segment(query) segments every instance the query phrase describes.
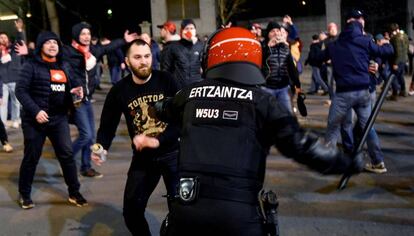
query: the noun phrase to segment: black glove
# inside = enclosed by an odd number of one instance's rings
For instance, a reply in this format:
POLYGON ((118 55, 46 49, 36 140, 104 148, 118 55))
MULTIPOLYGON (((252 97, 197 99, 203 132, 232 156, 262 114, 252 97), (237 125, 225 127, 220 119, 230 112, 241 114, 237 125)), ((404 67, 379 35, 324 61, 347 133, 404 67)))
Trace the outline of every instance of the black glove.
POLYGON ((306 95, 303 93, 299 93, 297 99, 297 103, 298 109, 300 113, 303 117, 306 117, 307 115, 307 109, 305 103, 306 95))
POLYGON ((362 171, 364 167, 363 156, 362 152, 357 152, 359 153, 355 154, 348 155, 349 159, 350 157, 352 161, 350 166, 348 170, 347 169, 347 173, 353 175, 353 174, 357 174, 361 172, 363 172, 362 171))

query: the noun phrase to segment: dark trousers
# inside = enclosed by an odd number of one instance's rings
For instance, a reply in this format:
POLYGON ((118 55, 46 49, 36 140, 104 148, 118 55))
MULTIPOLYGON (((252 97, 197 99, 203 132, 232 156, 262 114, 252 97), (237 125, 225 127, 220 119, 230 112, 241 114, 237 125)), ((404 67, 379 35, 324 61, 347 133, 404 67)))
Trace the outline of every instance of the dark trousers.
POLYGON ((405 83, 404 76, 405 63, 398 63, 398 68, 397 70, 393 70, 392 68, 392 72, 395 76, 395 78, 392 83, 392 89, 394 94, 396 94, 399 92, 404 92, 406 91, 406 87, 405 83))
POLYGON ((79 191, 80 185, 77 175, 76 164, 73 155, 69 130, 68 120, 66 115, 62 115, 60 116, 54 116, 49 118, 49 122, 41 125, 30 119, 22 118, 22 125, 24 140, 24 156, 20 167, 19 186, 19 193, 24 197, 30 197, 31 189, 37 165, 41 156, 43 145, 47 136, 51 142, 58 160, 62 169, 65 182, 68 187, 69 196, 79 191))
POLYGON ((3 146, 7 141, 8 143, 8 138, 6 130, 4 124, 0 118, 0 140, 3 146))
POLYGON ((246 203, 232 201, 203 198, 199 198, 195 203, 187 205, 183 205, 177 201, 173 201, 171 208, 172 208, 168 216, 168 220, 169 224, 166 235, 171 236, 188 236, 193 235, 202 236, 206 235, 223 236, 231 235, 244 236, 261 236, 265 235, 263 224, 262 225, 263 217, 259 214, 258 206, 246 203))
MULTIPOLYGON (((146 206, 150 196, 156 187, 162 175, 169 196, 174 196, 176 192, 176 187, 178 183, 177 164, 177 158, 178 152, 176 151, 155 158, 149 157, 144 157, 149 159, 144 161, 138 165, 131 165, 128 174, 124 195, 124 199, 123 214, 126 225, 131 233, 134 235, 151 235, 150 232, 149 227, 144 215, 146 206)), ((132 158, 144 158, 139 156, 135 156, 132 158)))

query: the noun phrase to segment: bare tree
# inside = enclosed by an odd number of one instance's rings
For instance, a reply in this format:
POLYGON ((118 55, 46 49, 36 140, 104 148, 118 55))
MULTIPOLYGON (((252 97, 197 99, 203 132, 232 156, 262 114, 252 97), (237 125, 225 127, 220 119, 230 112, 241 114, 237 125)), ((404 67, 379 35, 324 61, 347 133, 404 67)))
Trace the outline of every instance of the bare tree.
POLYGON ((219 20, 221 24, 228 24, 231 17, 235 15, 246 11, 247 10, 243 8, 243 4, 248 0, 217 0, 217 5, 219 16, 219 20))

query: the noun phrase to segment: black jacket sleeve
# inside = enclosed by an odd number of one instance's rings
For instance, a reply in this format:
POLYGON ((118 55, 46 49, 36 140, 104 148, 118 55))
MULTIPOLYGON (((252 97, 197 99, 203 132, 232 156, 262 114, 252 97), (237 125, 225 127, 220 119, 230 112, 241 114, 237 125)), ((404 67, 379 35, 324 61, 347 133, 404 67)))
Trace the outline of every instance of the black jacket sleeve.
POLYGON ((115 136, 118 124, 119 124, 122 113, 120 104, 122 103, 118 100, 118 96, 117 87, 112 87, 107 96, 105 100, 101 116, 99 128, 97 133, 97 137, 96 142, 99 143, 107 150, 110 148, 112 141, 115 136))
POLYGON ((283 155, 293 159, 298 162, 304 164, 310 168, 324 174, 336 174, 343 173, 351 168, 352 160, 341 152, 336 147, 330 146, 326 146, 320 142, 316 136, 304 132, 300 127, 295 117, 289 115, 285 116, 279 116, 283 112, 283 108, 277 105, 276 101, 269 103, 268 119, 269 123, 267 128, 269 137, 283 155))
POLYGON ((22 69, 19 74, 19 79, 16 86, 16 96, 19 101, 22 105, 23 109, 33 118, 35 118, 38 113, 41 109, 40 108, 32 98, 30 95, 31 85, 32 80, 34 75, 34 71, 33 64, 31 63, 25 63, 22 69))
POLYGON ((174 66, 173 68, 174 59, 173 50, 171 50, 171 45, 167 45, 161 52, 160 58, 160 67, 162 71, 166 71, 172 73, 174 72, 174 66))
POLYGON ((125 45, 126 43, 127 42, 123 39, 116 39, 112 41, 107 45, 99 45, 95 46, 95 50, 92 52, 96 58, 101 58, 103 55, 116 50, 117 49, 125 45))

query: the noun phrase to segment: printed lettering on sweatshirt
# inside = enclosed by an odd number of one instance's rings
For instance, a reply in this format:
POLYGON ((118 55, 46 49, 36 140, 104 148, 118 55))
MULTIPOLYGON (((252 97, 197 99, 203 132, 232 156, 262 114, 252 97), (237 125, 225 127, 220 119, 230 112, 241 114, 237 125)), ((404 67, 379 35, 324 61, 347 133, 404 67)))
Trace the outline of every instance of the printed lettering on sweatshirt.
POLYGON ((236 87, 220 86, 204 86, 200 87, 196 87, 191 89, 189 96, 189 98, 198 98, 196 97, 205 98, 231 98, 245 100, 253 100, 253 92, 250 90, 248 90, 236 87))

